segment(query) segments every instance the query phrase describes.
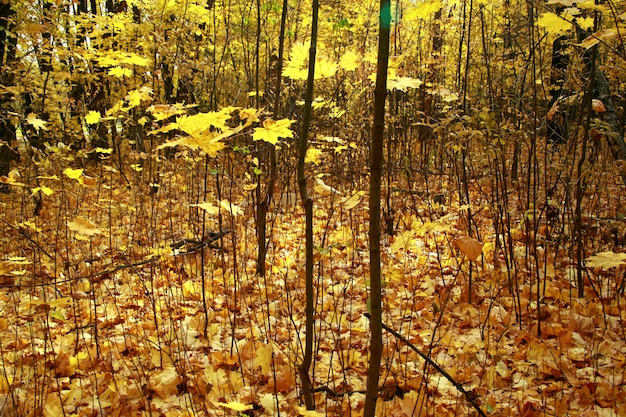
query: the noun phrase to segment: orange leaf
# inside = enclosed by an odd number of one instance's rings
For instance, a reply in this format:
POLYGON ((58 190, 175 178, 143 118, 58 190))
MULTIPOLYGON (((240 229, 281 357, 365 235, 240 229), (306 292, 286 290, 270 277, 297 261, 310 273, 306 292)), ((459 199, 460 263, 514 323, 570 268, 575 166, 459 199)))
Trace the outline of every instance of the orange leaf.
POLYGON ((454 240, 452 243, 454 247, 459 249, 462 253, 466 255, 470 261, 476 261, 478 257, 482 254, 482 248, 484 244, 476 239, 468 236, 454 240))

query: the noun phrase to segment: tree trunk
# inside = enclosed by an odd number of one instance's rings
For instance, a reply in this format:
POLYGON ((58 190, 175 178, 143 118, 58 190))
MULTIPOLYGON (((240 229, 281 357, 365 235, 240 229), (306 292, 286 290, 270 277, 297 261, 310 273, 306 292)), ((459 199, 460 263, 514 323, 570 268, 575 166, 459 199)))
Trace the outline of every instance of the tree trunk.
POLYGON ((368 369, 367 388, 364 409, 364 417, 374 417, 378 395, 378 387, 382 349, 382 297, 380 248, 381 226, 381 187, 385 118, 385 104, 387 92, 387 72, 388 66, 391 17, 389 0, 380 0, 379 39, 376 84, 374 94, 374 113, 371 148, 370 171, 369 204, 370 217, 369 230, 370 260, 370 332, 371 336, 370 347, 370 360, 368 369))
POLYGON ((318 0, 313 0, 312 8, 311 41, 309 53, 308 74, 302 123, 299 141, 297 175, 300 194, 305 211, 306 255, 306 308, 306 324, 305 347, 303 360, 299 367, 299 374, 301 379, 305 404, 308 410, 316 409, 313 396, 312 382, 309 376, 309 371, 312 361, 314 334, 314 312, 313 251, 313 201, 308 192, 304 161, 308 145, 308 138, 312 109, 317 37, 319 4, 318 0))

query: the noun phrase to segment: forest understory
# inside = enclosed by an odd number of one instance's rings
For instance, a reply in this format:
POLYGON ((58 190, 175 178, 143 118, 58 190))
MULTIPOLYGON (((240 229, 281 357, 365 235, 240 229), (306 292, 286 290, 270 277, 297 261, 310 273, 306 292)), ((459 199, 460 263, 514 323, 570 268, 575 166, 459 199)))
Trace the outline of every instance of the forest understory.
MULTIPOLYGON (((99 160, 82 159, 66 148, 56 148, 15 165, 8 179, 10 193, 1 193, 0 332, 0 408, 2 416, 200 416, 249 415, 359 416, 362 412, 369 350, 368 295, 367 170, 346 160, 327 161, 314 169, 318 179, 314 192, 315 236, 315 351, 312 373, 317 411, 304 410, 297 368, 303 356, 304 324, 304 214, 294 187, 288 163, 281 172, 269 213, 267 269, 265 276, 256 275, 255 181, 229 153, 213 159, 185 149, 166 157, 124 150, 125 158, 106 154, 99 160)), ((498 159, 485 154, 469 161, 464 182, 459 174, 459 158, 437 163, 434 156, 424 157, 429 169, 391 166, 385 190, 387 233, 383 235, 384 323, 446 370, 489 416, 626 416, 626 330, 624 245, 626 192, 618 169, 604 154, 606 171, 594 170, 588 177, 581 211, 585 261, 578 263, 571 202, 564 191, 554 191, 548 199, 545 184, 561 184, 553 190, 568 190, 563 171, 568 145, 543 146, 538 169, 543 178, 536 190, 537 210, 526 211, 529 192, 523 181, 508 180, 507 196, 497 195, 498 159), (582 264, 583 294, 578 293, 578 269, 582 264)), ((378 416, 449 416, 478 414, 459 390, 396 336, 385 332, 378 416)))

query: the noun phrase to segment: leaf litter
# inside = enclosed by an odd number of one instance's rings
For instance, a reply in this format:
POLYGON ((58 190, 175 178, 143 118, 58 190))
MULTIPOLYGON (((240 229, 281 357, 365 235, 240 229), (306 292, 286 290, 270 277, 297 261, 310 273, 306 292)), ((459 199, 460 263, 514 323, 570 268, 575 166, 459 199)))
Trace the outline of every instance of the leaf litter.
MULTIPOLYGON (((5 244, 0 270, 0 406, 4 415, 80 416, 84 415, 165 416, 275 415, 361 415, 363 405, 368 353, 367 288, 368 276, 365 193, 336 190, 316 202, 317 280, 315 380, 317 412, 303 410, 299 397, 297 368, 302 356, 304 332, 303 244, 302 209, 296 206, 274 213, 268 277, 255 277, 254 224, 243 198, 210 202, 192 201, 185 194, 185 172, 173 167, 164 171, 158 198, 116 184, 115 176, 100 178, 105 194, 81 186, 77 181, 66 183, 64 191, 48 198, 39 217, 19 218, 15 200, 2 196, 5 244), (221 250, 204 247, 188 253, 175 253, 171 244, 198 237, 203 215, 212 230, 217 230, 219 213, 232 232, 220 239, 221 250), (61 211, 63 194, 72 210, 61 211), (41 256, 40 248, 54 256, 41 256), (83 235, 75 240, 72 231, 83 235), (336 212, 329 218, 331 204, 336 212)), ((482 241, 464 235, 461 212, 465 207, 447 207, 440 217, 425 222, 408 211, 402 214, 403 231, 395 236, 386 236, 383 256, 385 323, 440 365, 493 415, 626 415, 626 391, 623 379, 626 350, 623 317, 623 294, 601 298, 590 292, 585 299, 574 298, 569 269, 552 267, 540 306, 531 300, 534 291, 528 280, 520 279, 521 317, 516 317, 516 299, 509 293, 506 275, 488 237, 482 241), (473 271, 473 303, 469 305, 468 280, 470 267, 473 271), (536 335, 538 307, 541 312, 542 338, 536 335)), ((386 333, 381 375, 380 416, 469 415, 471 408, 451 383, 431 368, 407 345, 386 333)), ((600 254, 587 260, 602 275, 623 267, 621 255, 600 254)), ((62 175, 61 168, 50 167, 46 175, 62 175)))

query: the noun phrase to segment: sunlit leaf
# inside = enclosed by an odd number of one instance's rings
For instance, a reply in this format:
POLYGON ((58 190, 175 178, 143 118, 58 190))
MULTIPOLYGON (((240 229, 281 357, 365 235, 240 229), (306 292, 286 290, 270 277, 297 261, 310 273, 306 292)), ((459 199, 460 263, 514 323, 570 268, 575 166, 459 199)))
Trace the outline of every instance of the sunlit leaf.
POLYGON ((109 75, 119 78, 128 77, 132 76, 132 70, 127 68, 124 68, 117 66, 109 69, 108 74, 109 75))
POLYGON ((79 180, 80 179, 82 175, 84 170, 79 168, 78 169, 66 168, 63 172, 65 175, 71 179, 79 180))
POLYGON ((85 116, 85 120, 88 125, 90 125, 95 124, 99 122, 101 118, 101 115, 99 111, 91 110, 85 116))
POLYGON ((341 57, 339 63, 338 62, 339 67, 347 71, 353 71, 361 65, 362 57, 353 51, 347 50, 341 57))
POLYGON ((34 113, 29 113, 26 118, 26 122, 34 127, 37 131, 42 130, 47 130, 46 124, 48 123, 48 122, 38 118, 36 114, 34 113))
POLYGON ((81 216, 77 216, 73 221, 68 221, 67 225, 70 230, 74 231, 83 235, 90 236, 102 234, 102 231, 90 220, 86 218, 81 216))
POLYGON ((541 14, 541 15, 537 21, 537 25, 544 28, 548 32, 553 34, 557 34, 568 31, 572 28, 572 23, 569 21, 560 17, 554 13, 550 12, 546 12, 541 14))
POLYGON ((322 151, 319 149, 311 147, 312 148, 308 148, 305 157, 305 163, 313 162, 317 167, 321 162, 321 158, 322 151))
POLYGON ((210 129, 212 127, 222 130, 226 127, 226 121, 230 119, 231 115, 223 110, 218 112, 199 113, 190 117, 186 115, 178 118, 177 121, 179 129, 192 136, 197 136, 206 130, 210 129))
POLYGON ((231 401, 227 403, 219 402, 216 404, 222 407, 241 412, 253 409, 254 408, 252 405, 248 405, 244 404, 244 403, 231 401))
POLYGON ((389 89, 396 89, 402 91, 407 91, 408 88, 418 88, 424 83, 421 80, 408 77, 395 77, 395 79, 388 80, 388 85, 387 85, 389 89))
POLYGON ((360 202, 362 197, 366 193, 363 191, 358 191, 351 196, 343 200, 342 203, 347 210, 350 210, 357 206, 360 202))
POLYGON ((585 259, 587 267, 598 268, 605 270, 626 265, 626 253, 616 253, 612 251, 607 251, 603 252, 600 252, 585 259))
POLYGON ((192 206, 196 206, 204 210, 210 215, 215 215, 219 214, 219 208, 211 203, 205 202, 202 203, 189 205, 192 206))
POLYGON ((44 194, 48 196, 52 195, 54 192, 55 191, 50 188, 45 186, 41 186, 32 189, 32 193, 33 195, 41 191, 44 194))
POLYGON ((287 119, 283 119, 275 121, 271 119, 267 119, 263 121, 262 126, 254 129, 253 138, 254 141, 262 140, 272 144, 276 144, 280 138, 293 138, 293 133, 288 127, 295 121, 287 119))
POLYGON ((242 209, 238 206, 234 204, 233 204, 227 200, 221 200, 220 203, 220 207, 224 210, 230 213, 234 216, 242 215, 244 213, 242 209))
POLYGON ((404 13, 403 20, 413 20, 417 19, 426 20, 431 18, 431 15, 441 9, 442 5, 441 0, 428 0, 424 1, 417 1, 409 5, 408 10, 404 13))

